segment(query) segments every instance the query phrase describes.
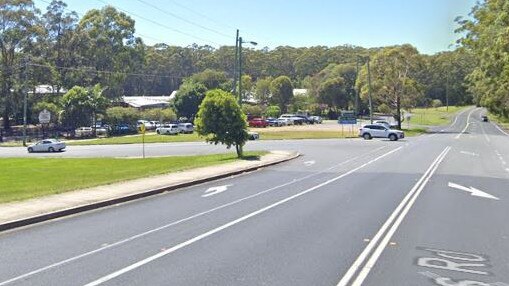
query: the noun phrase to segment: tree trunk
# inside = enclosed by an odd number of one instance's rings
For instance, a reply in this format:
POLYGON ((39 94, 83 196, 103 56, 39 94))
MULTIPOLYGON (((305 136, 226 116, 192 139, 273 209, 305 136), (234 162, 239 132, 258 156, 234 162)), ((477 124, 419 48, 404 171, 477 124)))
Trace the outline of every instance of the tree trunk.
POLYGON ((396 98, 396 104, 397 112, 396 117, 398 124, 398 129, 400 130, 402 129, 401 122, 401 99, 399 95, 396 98))
POLYGON ((236 144, 235 147, 236 147, 236 151, 238 158, 241 158, 243 155, 243 146, 238 144, 236 144))

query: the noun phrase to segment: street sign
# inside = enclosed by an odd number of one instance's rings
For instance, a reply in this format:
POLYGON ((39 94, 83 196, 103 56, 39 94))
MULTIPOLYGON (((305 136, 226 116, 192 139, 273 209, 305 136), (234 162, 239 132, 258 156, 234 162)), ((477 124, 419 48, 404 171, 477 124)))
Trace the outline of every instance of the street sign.
POLYGON ((145 134, 146 130, 146 127, 144 123, 140 125, 139 128, 140 133, 145 134))
POLYGON ((341 114, 340 118, 338 119, 338 123, 344 125, 353 125, 357 124, 357 119, 354 112, 352 111, 342 111, 341 114))
POLYGON ((44 109, 44 110, 40 112, 38 117, 40 125, 41 124, 49 124, 51 120, 51 114, 48 110, 44 109))

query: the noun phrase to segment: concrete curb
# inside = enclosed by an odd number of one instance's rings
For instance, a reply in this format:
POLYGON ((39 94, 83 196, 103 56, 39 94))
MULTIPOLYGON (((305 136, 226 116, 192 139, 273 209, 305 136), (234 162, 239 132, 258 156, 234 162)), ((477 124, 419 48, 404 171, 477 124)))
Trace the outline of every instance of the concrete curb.
POLYGON ((97 209, 117 204, 131 201, 167 192, 208 182, 257 170, 263 168, 283 163, 297 158, 302 155, 295 151, 291 156, 271 162, 265 163, 251 167, 246 168, 205 178, 155 189, 152 189, 142 192, 125 196, 92 203, 84 205, 69 208, 39 215, 12 221, 0 224, 0 232, 34 224, 75 214, 83 212, 97 209))

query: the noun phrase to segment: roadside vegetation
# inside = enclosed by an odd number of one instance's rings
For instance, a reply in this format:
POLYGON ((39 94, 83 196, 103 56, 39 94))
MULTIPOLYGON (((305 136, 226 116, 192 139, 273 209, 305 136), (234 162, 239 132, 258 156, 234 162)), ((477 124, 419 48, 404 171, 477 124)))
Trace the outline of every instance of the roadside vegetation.
MULTIPOLYGON (((102 185, 163 174, 177 172, 194 168, 225 164, 240 160, 235 153, 195 156, 180 156, 149 158, 48 158, 41 159, 37 158, 3 158, 0 162, 0 203, 22 200, 102 185)), ((253 159, 267 153, 265 152, 246 152, 243 158, 253 159)))
MULTIPOLYGON (((433 108, 416 108, 411 110, 410 112, 412 116, 410 120, 410 125, 427 126, 438 126, 450 124, 454 118, 456 114, 469 107, 467 106, 449 106, 448 111, 445 105, 441 107, 433 108)), ((402 127, 406 127, 406 122, 404 122, 402 127)))

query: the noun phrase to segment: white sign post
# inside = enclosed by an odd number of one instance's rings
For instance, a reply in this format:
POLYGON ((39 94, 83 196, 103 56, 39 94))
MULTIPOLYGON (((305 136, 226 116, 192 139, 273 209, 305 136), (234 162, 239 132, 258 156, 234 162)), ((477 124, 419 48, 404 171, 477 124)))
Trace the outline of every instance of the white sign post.
POLYGON ((44 110, 40 112, 38 117, 40 125, 41 124, 49 124, 51 120, 51 113, 45 109, 44 110))

